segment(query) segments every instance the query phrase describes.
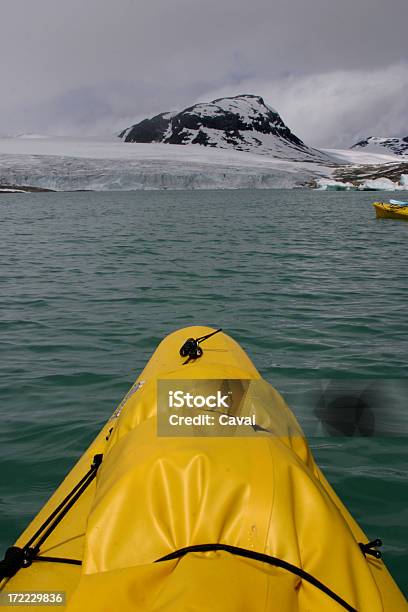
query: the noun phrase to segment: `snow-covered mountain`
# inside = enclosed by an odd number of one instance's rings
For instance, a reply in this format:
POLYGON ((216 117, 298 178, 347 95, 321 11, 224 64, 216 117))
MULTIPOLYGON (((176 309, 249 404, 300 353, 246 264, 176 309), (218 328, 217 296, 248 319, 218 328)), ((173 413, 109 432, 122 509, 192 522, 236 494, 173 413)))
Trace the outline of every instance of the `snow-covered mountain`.
POLYGON ((350 148, 353 149, 364 149, 371 152, 384 153, 389 153, 402 156, 408 156, 408 136, 399 138, 397 137, 392 137, 388 138, 371 136, 358 142, 350 148))
POLYGON ((308 162, 331 163, 329 155, 308 146, 287 127, 276 110, 266 104, 261 96, 247 94, 216 99, 211 102, 196 104, 180 112, 168 112, 157 115, 150 119, 146 119, 122 131, 118 136, 128 143, 161 143, 181 145, 194 144, 217 148, 230 149, 260 154, 286 160, 308 162))

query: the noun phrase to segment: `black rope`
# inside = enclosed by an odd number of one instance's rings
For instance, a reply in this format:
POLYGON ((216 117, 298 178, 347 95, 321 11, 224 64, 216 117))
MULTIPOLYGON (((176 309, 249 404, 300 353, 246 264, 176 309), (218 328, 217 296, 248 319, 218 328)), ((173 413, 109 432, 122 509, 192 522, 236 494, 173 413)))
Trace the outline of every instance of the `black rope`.
MULTIPOLYGON (((103 454, 97 454, 94 457, 91 467, 87 473, 77 484, 43 523, 23 548, 13 546, 7 549, 4 559, 0 563, 0 580, 14 576, 19 569, 30 566, 33 561, 44 561, 48 558, 39 556, 40 547, 53 531, 87 488, 96 476, 99 467, 102 461, 103 454)), ((58 562, 62 562, 74 564, 82 563, 74 560, 59 558, 53 558, 49 557, 48 559, 54 559, 58 562)))
POLYGON ((87 478, 82 485, 70 499, 66 505, 61 509, 59 513, 38 540, 33 548, 34 554, 38 554, 41 546, 44 542, 54 530, 68 512, 76 502, 89 485, 94 479, 96 477, 97 469, 95 468, 89 474, 87 478))
POLYGON ((222 331, 222 328, 220 328, 216 330, 196 339, 197 342, 199 343, 204 341, 216 334, 222 331))
POLYGON ((203 352, 202 348, 198 345, 206 340, 216 334, 222 331, 221 328, 208 334, 198 338, 191 338, 187 339, 180 349, 179 353, 183 357, 189 357, 183 364, 184 365, 190 362, 191 360, 196 359, 202 356, 203 352))
POLYGON ((77 491, 95 470, 95 460, 98 455, 96 455, 91 466, 91 467, 87 473, 75 486, 62 501, 49 516, 30 539, 27 543, 25 547, 30 547, 43 531, 58 514, 70 499, 77 491))
POLYGON ((191 552, 198 552, 223 551, 240 556, 256 560, 262 562, 285 569, 296 575, 318 588, 334 600, 345 609, 351 612, 358 612, 354 608, 339 596, 313 576, 302 569, 290 563, 276 557, 230 545, 215 543, 217 544, 205 544, 189 546, 173 552, 160 558, 156 562, 168 561, 180 558, 191 552))
POLYGON ((67 558, 53 557, 39 556, 35 557, 35 561, 39 561, 57 563, 61 563, 68 564, 77 565, 81 566, 83 561, 79 560, 67 558))

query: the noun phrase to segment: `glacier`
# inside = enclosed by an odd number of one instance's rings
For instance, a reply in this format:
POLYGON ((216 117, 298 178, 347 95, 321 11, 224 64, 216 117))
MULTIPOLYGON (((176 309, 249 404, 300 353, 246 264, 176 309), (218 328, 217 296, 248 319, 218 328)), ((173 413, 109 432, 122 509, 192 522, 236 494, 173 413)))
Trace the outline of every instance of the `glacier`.
POLYGON ((199 145, 139 144, 126 144, 122 142, 77 140, 56 138, 30 139, 0 139, 0 186, 28 186, 59 191, 86 190, 99 191, 157 189, 226 189, 249 188, 293 188, 305 186, 322 175, 326 169, 315 162, 293 162, 255 154, 223 149, 206 148, 199 145))
POLYGON ((155 143, 125 143, 119 140, 93 140, 73 138, 42 137, 0 138, 0 191, 20 190, 26 187, 63 191, 85 190, 108 191, 125 191, 149 189, 256 189, 316 187, 322 189, 375 189, 406 190, 408 186, 408 175, 400 172, 397 180, 392 175, 390 180, 380 174, 391 167, 396 175, 401 165, 394 162, 402 159, 389 154, 350 150, 325 150, 336 163, 327 165, 323 163, 281 159, 275 156, 235 150, 204 147, 197 144, 178 145, 155 143), (354 179, 342 178, 341 171, 346 176, 357 172, 358 186, 354 179))

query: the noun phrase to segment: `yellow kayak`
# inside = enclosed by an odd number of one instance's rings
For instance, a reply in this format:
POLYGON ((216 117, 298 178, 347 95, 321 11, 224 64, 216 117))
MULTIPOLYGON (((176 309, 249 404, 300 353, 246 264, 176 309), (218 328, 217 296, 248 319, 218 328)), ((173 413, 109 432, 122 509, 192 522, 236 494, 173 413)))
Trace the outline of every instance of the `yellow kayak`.
POLYGON ((375 208, 377 218, 388 218, 395 219, 408 220, 408 206, 402 206, 397 204, 378 202, 374 202, 373 205, 375 208))
POLYGON ((71 472, 0 563, 0 598, 5 611, 10 597, 27 596, 28 608, 41 609, 49 602, 68 612, 168 612, 325 611, 396 612, 408 610, 407 602, 389 574, 378 550, 379 541, 370 542, 331 488, 313 458, 301 428, 278 392, 263 379, 241 347, 225 333, 206 327, 191 327, 174 332, 162 341, 134 385, 71 472))

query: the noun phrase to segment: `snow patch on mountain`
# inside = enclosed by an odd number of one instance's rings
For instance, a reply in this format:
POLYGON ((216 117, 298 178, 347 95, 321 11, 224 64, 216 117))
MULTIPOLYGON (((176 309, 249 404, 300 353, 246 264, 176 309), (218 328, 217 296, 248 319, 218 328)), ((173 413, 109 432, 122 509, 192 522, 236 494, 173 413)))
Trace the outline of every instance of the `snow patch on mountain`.
POLYGON ((365 149, 322 149, 326 153, 340 165, 381 165, 391 163, 401 163, 401 157, 386 151, 368 151, 365 149))
POLYGON ((399 138, 395 137, 388 138, 371 136, 358 142, 350 148, 353 149, 363 149, 372 152, 386 152, 386 151, 395 155, 404 156, 408 156, 408 136, 399 138))

